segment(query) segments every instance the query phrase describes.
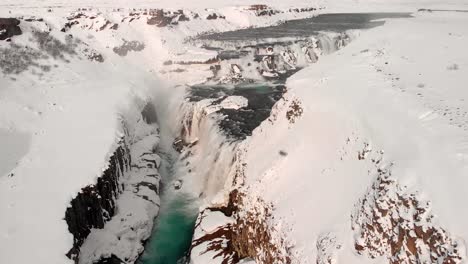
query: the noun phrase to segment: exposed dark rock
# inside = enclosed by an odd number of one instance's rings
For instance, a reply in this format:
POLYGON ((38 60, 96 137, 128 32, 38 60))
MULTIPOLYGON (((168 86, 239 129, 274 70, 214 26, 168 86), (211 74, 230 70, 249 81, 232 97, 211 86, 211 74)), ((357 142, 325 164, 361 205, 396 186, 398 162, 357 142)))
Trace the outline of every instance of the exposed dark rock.
POLYGON ((247 9, 250 10, 255 11, 256 16, 270 16, 275 15, 279 13, 283 13, 281 11, 272 9, 272 8, 266 5, 260 4, 256 4, 258 5, 252 5, 247 9))
POLYGON ((66 32, 71 29, 74 25, 79 24, 79 21, 72 21, 70 22, 66 22, 61 30, 61 32, 66 32))
POLYGON ((23 20, 27 22, 42 22, 45 20, 42 18, 37 18, 33 16, 33 17, 24 18, 23 20))
MULTIPOLYGON (((80 12, 78 13, 72 14, 72 15, 67 18, 67 19, 71 21, 72 20, 78 19, 82 18, 87 17, 84 13, 80 12)), ((85 11, 84 8, 83 10, 85 11)))
POLYGON ((183 181, 181 180, 176 180, 173 184, 175 190, 177 190, 181 189, 183 181))
POLYGON ((268 9, 270 8, 266 5, 262 4, 254 4, 256 5, 252 5, 247 9, 250 10, 263 10, 268 9))
POLYGON ((298 13, 309 12, 316 11, 317 9, 313 7, 307 7, 303 8, 297 8, 289 9, 289 12, 294 12, 298 13))
POLYGON ((144 187, 146 187, 153 191, 157 194, 159 194, 159 191, 158 186, 152 183, 148 182, 141 182, 137 184, 136 185, 137 192, 139 192, 139 188, 143 186, 144 187))
POLYGON ((19 26, 20 22, 21 21, 15 18, 0 18, 0 40, 5 40, 14 36, 22 34, 22 30, 19 26))
MULTIPOLYGON (((77 12, 79 13, 75 13, 68 17, 67 18, 68 22, 65 23, 61 30, 62 32, 66 32, 71 29, 74 25, 81 23, 77 20, 83 18, 88 18, 86 17, 88 16, 81 12, 77 12)), ((81 10, 85 11, 85 9, 81 9, 81 10)))
POLYGON ((286 117, 291 124, 295 123, 295 122, 303 113, 303 109, 300 102, 301 101, 295 100, 290 104, 288 111, 286 113, 286 117))
POLYGON ((238 206, 240 197, 239 196, 239 192, 237 189, 233 190, 229 193, 229 200, 227 205, 225 206, 212 207, 208 207, 207 210, 212 211, 217 211, 221 212, 226 216, 230 217, 233 216, 234 212, 236 212, 239 210, 238 206))
POLYGON ((131 41, 123 40, 124 43, 120 46, 116 47, 113 48, 114 53, 118 54, 120 56, 125 56, 129 53, 128 52, 132 51, 136 52, 144 50, 145 46, 145 44, 141 42, 137 41, 131 41))
POLYGON ((292 262, 287 244, 282 240, 278 243, 272 243, 273 234, 267 222, 271 215, 272 207, 265 204, 260 200, 256 201, 259 203, 258 208, 254 208, 247 210, 243 205, 246 198, 245 194, 235 188, 230 192, 228 205, 208 208, 203 211, 197 221, 196 228, 200 225, 204 218, 205 212, 221 211, 225 216, 231 217, 234 221, 219 227, 212 231, 208 232, 193 240, 191 250, 201 244, 206 243, 206 251, 203 253, 210 252, 214 253, 213 258, 221 258, 220 263, 224 264, 233 263, 237 263, 242 259, 248 258, 255 259, 256 263, 283 263, 288 264, 292 262))
POLYGON ((109 257, 105 258, 98 260, 100 261, 93 263, 96 264, 122 264, 126 263, 119 258, 113 254, 109 257))
POLYGON ((283 95, 287 88, 282 85, 261 86, 254 88, 246 88, 241 85, 233 89, 222 86, 192 86, 190 91, 189 100, 193 102, 199 101, 207 98, 220 99, 213 102, 213 104, 219 103, 227 96, 240 96, 245 97, 248 101, 248 105, 239 109, 222 109, 217 112, 224 117, 219 121, 219 125, 222 130, 230 139, 237 140, 242 140, 251 135, 254 129, 270 116, 271 110, 273 106, 283 95))
POLYGON ((185 14, 181 14, 178 19, 179 22, 187 21, 191 21, 190 20, 185 14))
POLYGON ((66 32, 76 25, 81 24, 83 29, 101 31, 110 29, 111 30, 117 30, 119 26, 118 24, 108 20, 104 18, 104 23, 97 28, 93 26, 97 25, 95 24, 94 20, 98 17, 94 15, 90 16, 86 14, 81 11, 86 11, 86 9, 79 9, 80 12, 77 12, 73 13, 68 17, 67 18, 68 22, 65 23, 61 30, 62 32, 66 32))
MULTIPOLYGON (((154 9, 147 12, 150 17, 146 20, 148 25, 154 25, 158 27, 164 27, 172 25, 178 25, 179 22, 183 22, 190 21, 190 17, 194 18, 198 18, 198 14, 188 12, 184 12, 184 10, 171 11, 160 9, 154 9)), ((142 14, 146 15, 146 12, 142 14)))
POLYGON ((110 21, 106 20, 107 21, 103 24, 105 25, 102 25, 99 29, 99 31, 101 31, 107 28, 108 26, 112 24, 110 21))
POLYGON ((110 29, 115 30, 117 30, 119 27, 120 26, 116 23, 114 23, 110 28, 110 29))
POLYGON ((171 17, 167 17, 164 15, 164 11, 160 9, 158 9, 153 15, 153 16, 147 19, 147 24, 150 25, 155 25, 158 27, 164 27, 170 24, 172 20, 172 18, 171 17))
POLYGON ((92 53, 88 55, 88 59, 91 61, 93 61, 100 62, 100 63, 104 62, 104 57, 102 56, 103 55, 95 52, 92 52, 92 53))
POLYGON ((158 165, 156 161, 152 159, 148 159, 142 158, 141 161, 146 162, 147 162, 147 165, 146 166, 150 168, 158 168, 158 165))
POLYGON ((403 188, 392 173, 390 166, 384 167, 373 161, 377 166, 376 172, 377 176, 372 185, 368 190, 365 196, 360 199, 356 205, 355 211, 351 216, 351 227, 354 232, 355 242, 354 247, 358 254, 375 258, 383 256, 387 258, 389 264, 414 263, 421 263, 425 261, 429 263, 461 263, 465 255, 459 247, 464 247, 457 238, 436 223, 432 214, 429 201, 424 201, 414 193, 409 192, 403 188))
MULTIPOLYGON (((103 229, 105 223, 111 219, 115 212, 115 201, 122 189, 119 183, 119 179, 125 171, 130 170, 130 156, 129 151, 125 143, 122 143, 110 158, 108 168, 104 171, 103 175, 99 177, 96 184, 84 187, 71 202, 65 213, 65 219, 68 225, 69 232, 73 234, 74 240, 73 248, 67 254, 68 257, 78 263, 80 247, 93 228, 103 229)), ((119 263, 112 257, 107 260, 115 262, 101 262, 104 263, 119 263)))
POLYGON ((169 25, 176 25, 179 23, 177 22, 189 21, 190 19, 184 14, 183 10, 179 10, 175 12, 165 11, 161 9, 156 9, 158 10, 152 10, 150 13, 151 17, 147 19, 147 24, 150 25, 155 25, 158 27, 165 27, 169 25))
POLYGON ((150 102, 149 101, 143 109, 141 113, 142 116, 144 121, 148 124, 152 124, 157 123, 158 119, 157 118, 156 110, 154 104, 150 102))
POLYGON ((211 13, 213 14, 209 14, 206 18, 208 20, 224 19, 225 19, 225 16, 219 15, 215 13, 211 13))
POLYGON ((174 150, 178 151, 177 152, 181 153, 184 148, 189 145, 187 142, 186 142, 181 138, 176 138, 173 143, 172 145, 173 145, 174 150))

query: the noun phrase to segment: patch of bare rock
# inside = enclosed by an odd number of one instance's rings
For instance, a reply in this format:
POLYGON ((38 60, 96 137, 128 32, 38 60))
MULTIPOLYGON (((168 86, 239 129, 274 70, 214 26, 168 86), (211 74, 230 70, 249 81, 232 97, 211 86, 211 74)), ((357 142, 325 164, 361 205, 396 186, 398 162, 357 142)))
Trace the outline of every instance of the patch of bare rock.
POLYGON ((22 34, 22 30, 19 26, 20 22, 21 21, 15 18, 0 18, 0 40, 9 40, 11 37, 22 34))

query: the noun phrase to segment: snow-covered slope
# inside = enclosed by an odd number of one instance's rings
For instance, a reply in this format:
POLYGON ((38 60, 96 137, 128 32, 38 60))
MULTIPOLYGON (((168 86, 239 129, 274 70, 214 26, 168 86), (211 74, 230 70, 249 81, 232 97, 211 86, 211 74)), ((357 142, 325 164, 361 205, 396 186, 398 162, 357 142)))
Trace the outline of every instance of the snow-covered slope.
POLYGON ((468 188, 467 137, 467 66, 468 58, 463 50, 468 40, 467 17, 464 13, 420 12, 414 18, 388 21, 385 26, 365 32, 346 48, 297 73, 287 82, 288 92, 283 102, 278 103, 271 122, 265 122, 254 134, 247 148, 246 192, 253 197, 260 197, 275 207, 270 225, 281 230, 292 242, 300 263, 333 263, 337 262, 360 263, 372 261, 369 257, 378 257, 373 262, 409 263, 457 263, 466 259, 467 226, 466 192, 468 188), (275 142, 273 147, 266 142, 275 142))
POLYGON ((466 191, 468 187, 468 94, 464 86, 467 82, 468 58, 464 50, 468 41, 466 12, 415 12, 420 8, 462 9, 468 5, 460 1, 444 2, 431 1, 386 3, 382 1, 347 2, 321 1, 310 7, 308 1, 274 1, 274 7, 249 6, 253 1, 206 1, 202 7, 198 2, 162 1, 107 2, 83 1, 61 2, 11 1, 0 2, 0 17, 19 17, 22 35, 1 30, 0 34, 9 38, 0 42, 0 263, 72 263, 77 253, 71 249, 78 245, 81 264, 101 260, 134 262, 143 249, 141 242, 148 238, 154 216, 158 214, 159 158, 154 152, 159 142, 159 125, 143 123, 144 102, 151 100, 165 106, 166 96, 181 92, 176 86, 203 82, 213 76, 214 61, 225 77, 213 81, 237 82, 242 72, 240 65, 217 61, 217 52, 206 49, 194 38, 200 34, 276 24, 280 21, 307 17, 319 12, 342 11, 413 11, 415 16, 386 21, 384 26, 356 33, 357 38, 348 47, 309 66, 288 79, 284 96, 276 103, 270 116, 242 144, 221 134, 216 112, 222 109, 239 110, 249 106, 244 97, 234 96, 191 104, 177 97, 180 114, 166 115, 189 121, 174 126, 183 132, 188 172, 196 177, 182 184, 204 199, 191 251, 193 263, 218 263, 223 260, 215 257, 220 248, 225 259, 263 263, 337 263, 459 263, 465 261, 468 216, 466 191), (118 170, 118 193, 109 200, 115 212, 100 209, 102 226, 85 226, 83 233, 73 231, 66 217, 67 209, 79 195, 97 186, 108 169, 115 165, 112 158, 122 145, 122 137, 126 140, 132 167, 118 170))

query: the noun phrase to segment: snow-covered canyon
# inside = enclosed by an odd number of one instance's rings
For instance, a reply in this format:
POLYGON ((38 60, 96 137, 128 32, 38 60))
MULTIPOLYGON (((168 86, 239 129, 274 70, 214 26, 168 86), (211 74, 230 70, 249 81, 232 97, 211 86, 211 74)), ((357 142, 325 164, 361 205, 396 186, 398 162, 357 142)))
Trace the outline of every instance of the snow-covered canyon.
MULTIPOLYGON (((161 156, 172 144, 172 129, 180 133, 183 122, 191 122, 188 113, 201 114, 191 111, 191 104, 162 107, 176 92, 164 92, 163 86, 174 87, 158 79, 151 68, 173 56, 162 45, 163 36, 182 29, 176 25, 186 23, 195 28, 190 31, 191 35, 212 30, 236 29, 244 26, 226 20, 223 15, 203 10, 200 14, 189 11, 166 11, 153 9, 100 11, 86 8, 71 11, 60 9, 39 10, 2 21, 1 65, 6 89, 18 89, 14 96, 29 93, 28 97, 7 97, 2 105, 4 115, 24 105, 23 117, 16 115, 15 119, 3 116, 7 131, 24 130, 35 131, 30 146, 36 153, 27 153, 23 162, 3 178, 2 204, 8 212, 9 218, 3 218, 4 237, 12 249, 0 254, 6 260, 15 260, 21 263, 32 260, 62 263, 68 258, 78 263, 124 261, 132 264, 143 251, 143 242, 148 239, 160 206, 161 156), (154 109, 144 107, 155 103, 163 120, 176 119, 172 122, 163 121, 166 127, 160 128, 157 121, 148 117, 154 109), (37 249, 38 242, 47 237, 50 244, 49 251, 37 249), (80 121, 73 126, 59 126, 74 116, 76 120, 87 119, 85 123, 80 121), (95 172, 83 170, 83 163, 96 165, 95 172), (29 255, 18 254, 20 248, 32 248, 29 255), (41 208, 40 203, 48 206, 38 214, 28 208, 41 208), (30 211, 34 216, 35 224, 31 225, 26 214, 30 211), (217 25, 210 20, 217 20, 217 16, 222 16, 223 23, 217 25), (41 182, 47 184, 51 188, 36 188, 41 182), (30 180, 36 173, 48 176, 30 180), (65 143, 73 138, 86 140, 73 140, 76 144, 65 143), (74 149, 73 154, 64 155, 68 149, 74 149), (26 195, 30 199, 16 199, 26 195), (24 186, 16 181, 27 182, 24 186), (152 59, 156 54, 162 58, 152 59), (162 134, 164 142, 160 148, 162 134), (37 172, 31 174, 21 170, 37 172), (149 30, 155 34, 145 34, 149 30)), ((308 16, 314 9, 290 11, 276 19, 263 19, 264 24, 273 23, 281 18, 308 16)), ((256 17, 254 8, 236 8, 224 12, 237 12, 241 15, 256 17)), ((198 166, 203 169, 214 168, 208 162, 199 162, 198 166)), ((194 140, 198 133, 194 130, 183 141, 194 140)), ((220 179, 210 179, 216 181, 222 180, 225 163, 218 169, 220 179)), ((178 33, 172 41, 176 42, 188 36, 178 33)), ((215 184, 214 190, 202 189, 211 196, 219 186, 215 184)), ((205 187, 193 184, 195 192, 205 187)), ((208 136, 210 131, 202 131, 208 136)), ((174 184, 183 184, 177 180, 174 184)))
POLYGON ((466 123, 465 91, 458 89, 465 79, 466 56, 457 54, 467 39, 464 13, 398 7, 399 12, 335 13, 326 11, 326 5, 281 6, 245 5, 219 8, 164 9, 103 7, 99 8, 50 6, 42 8, 9 6, 0 12, 0 40, 0 142, 7 150, 0 150, 0 211, 0 263, 296 263, 463 263, 465 259, 465 221, 466 158, 465 139, 466 123), (443 93, 437 88, 448 84, 454 88, 443 93), (441 177, 446 172, 450 172, 450 180, 441 177), (442 72, 434 66, 444 63, 442 72), (437 31, 426 30, 430 23, 437 31), (455 211, 456 221, 449 217, 455 211))

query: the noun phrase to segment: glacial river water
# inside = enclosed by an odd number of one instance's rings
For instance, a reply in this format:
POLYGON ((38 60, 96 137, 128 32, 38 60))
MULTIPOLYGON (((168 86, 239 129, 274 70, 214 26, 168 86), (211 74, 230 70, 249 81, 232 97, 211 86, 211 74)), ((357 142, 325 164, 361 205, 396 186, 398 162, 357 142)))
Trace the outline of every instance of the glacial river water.
MULTIPOLYGON (((170 144, 161 144, 161 148, 158 152, 162 158, 162 162, 159 171, 162 176, 160 198, 160 207, 159 214, 154 223, 152 234, 145 246, 145 250, 138 263, 141 264, 167 264, 186 263, 186 257, 190 247, 195 223, 198 213, 198 200, 180 189, 175 187, 176 180, 182 179, 187 176, 183 174, 184 170, 179 170, 180 162, 178 162, 179 153, 176 152, 170 144)), ((172 142, 173 138, 167 133, 163 132, 161 135, 162 142, 172 142)))
POLYGON ((166 264, 185 263, 188 250, 190 246, 195 222, 198 212, 197 208, 194 208, 194 199, 189 196, 190 195, 173 193, 161 198, 163 202, 158 218, 155 223, 151 239, 147 243, 145 252, 140 261, 141 264, 166 264))

